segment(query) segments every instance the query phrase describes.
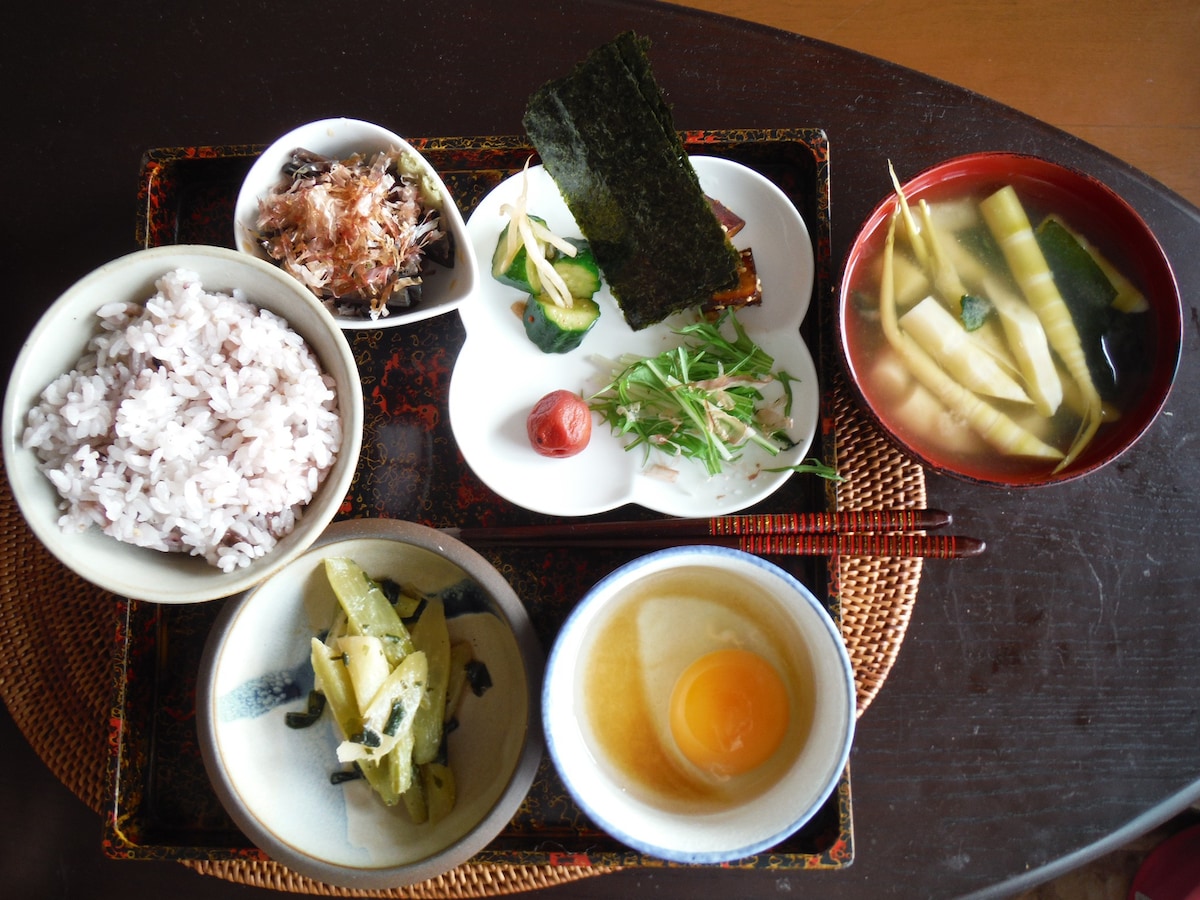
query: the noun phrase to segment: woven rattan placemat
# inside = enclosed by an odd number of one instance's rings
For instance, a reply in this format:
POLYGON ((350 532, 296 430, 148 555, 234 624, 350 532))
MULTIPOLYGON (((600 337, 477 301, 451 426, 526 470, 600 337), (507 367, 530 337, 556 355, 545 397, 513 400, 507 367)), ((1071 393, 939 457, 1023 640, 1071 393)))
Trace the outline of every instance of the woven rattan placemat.
MULTIPOLYGON (((113 800, 105 795, 108 728, 112 711, 111 676, 117 598, 75 576, 48 553, 28 528, 15 504, 6 479, 0 474, 0 694, 22 734, 58 779, 99 815, 113 800)), ((843 634, 856 672, 860 716, 880 690, 900 649, 920 581, 921 559, 841 558, 838 563, 843 634)), ((416 898, 484 897, 511 894, 613 871, 604 867, 465 865, 429 882, 389 891, 367 892, 336 888, 306 879, 271 861, 188 861, 183 863, 206 875, 266 888, 324 896, 416 898)), ((835 382, 832 415, 839 469, 848 479, 837 488, 839 509, 923 507, 926 499, 923 470, 897 452, 847 399, 844 385, 835 382)))

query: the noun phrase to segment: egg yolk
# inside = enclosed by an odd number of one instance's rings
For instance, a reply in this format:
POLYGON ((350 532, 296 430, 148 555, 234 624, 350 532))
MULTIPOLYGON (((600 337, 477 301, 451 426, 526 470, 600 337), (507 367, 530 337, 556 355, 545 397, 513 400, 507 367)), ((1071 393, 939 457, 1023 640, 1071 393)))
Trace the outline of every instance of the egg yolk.
POLYGON ((727 777, 746 773, 767 761, 781 744, 789 723, 789 701, 786 686, 775 668, 759 655, 746 650, 726 649, 707 654, 692 662, 678 680, 672 692, 669 715, 670 731, 679 749, 693 764, 712 775, 727 777))

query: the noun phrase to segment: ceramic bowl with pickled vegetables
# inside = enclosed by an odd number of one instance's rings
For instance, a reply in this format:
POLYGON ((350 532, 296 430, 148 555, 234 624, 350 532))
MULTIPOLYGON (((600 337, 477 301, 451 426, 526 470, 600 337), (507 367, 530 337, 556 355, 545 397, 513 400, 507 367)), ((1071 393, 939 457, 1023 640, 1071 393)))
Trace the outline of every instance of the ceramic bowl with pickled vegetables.
POLYGON ((1171 266, 1153 233, 1130 205, 1094 177, 1036 157, 992 151, 949 160, 911 177, 892 168, 893 190, 867 218, 848 255, 840 287, 840 339, 845 362, 865 408, 900 446, 932 470, 978 483, 1015 487, 1065 482, 1095 471, 1120 456, 1148 430, 1166 402, 1177 369, 1182 345, 1182 306, 1171 266))
POLYGON ((192 603, 242 593, 302 552, 334 519, 354 475, 362 439, 363 401, 358 371, 345 336, 321 305, 278 268, 227 248, 179 245, 138 251, 107 263, 71 286, 43 315, 21 350, 6 392, 3 426, 5 468, 13 494, 32 531, 61 562, 87 580, 118 595, 158 603, 192 603))
POLYGON ((838 628, 815 594, 787 572, 760 557, 727 548, 692 546, 655 551, 615 570, 587 593, 559 632, 547 663, 542 710, 549 755, 569 792, 591 820, 615 838, 645 855, 680 863, 717 864, 764 853, 798 830, 828 801, 845 769, 855 729, 856 693, 851 664, 838 628))
POLYGON ((392 889, 441 875, 479 852, 508 824, 531 785, 543 748, 538 715, 542 652, 525 609, 507 582, 481 555, 439 532, 414 523, 379 519, 336 522, 306 554, 223 610, 206 644, 197 691, 197 718, 203 762, 221 802, 242 832, 272 859, 305 876, 335 886, 359 889, 392 889))
POLYGON ((329 118, 302 125, 281 136, 263 151, 244 179, 235 204, 234 238, 238 249, 279 265, 329 308, 344 329, 388 327, 451 312, 474 289, 476 274, 475 256, 458 207, 439 174, 412 144, 380 125, 349 118, 329 118))

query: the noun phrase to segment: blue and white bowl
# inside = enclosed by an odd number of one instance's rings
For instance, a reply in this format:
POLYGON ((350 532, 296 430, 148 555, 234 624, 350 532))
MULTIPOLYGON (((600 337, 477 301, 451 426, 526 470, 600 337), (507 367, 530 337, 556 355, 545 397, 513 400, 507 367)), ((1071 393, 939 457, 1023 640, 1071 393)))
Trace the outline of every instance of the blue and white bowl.
POLYGON ((305 876, 330 885, 363 890, 390 889, 437 877, 479 853, 508 824, 531 786, 544 746, 537 722, 542 653, 526 611, 507 581, 477 552, 431 528, 395 520, 373 519, 336 522, 304 555, 223 610, 206 645, 197 690, 197 721, 202 755, 209 777, 224 807, 243 833, 272 859, 305 876), (329 626, 337 602, 324 574, 325 557, 353 558, 372 578, 388 578, 444 600, 451 641, 470 641, 476 659, 486 664, 492 685, 480 695, 466 690, 456 713, 457 727, 447 736, 448 756, 457 786, 457 802, 448 817, 414 825, 402 805, 387 808, 362 779, 333 785, 330 775, 340 768, 335 751, 341 739, 328 711, 311 727, 288 728, 286 713, 304 711, 313 681, 309 640, 329 626))

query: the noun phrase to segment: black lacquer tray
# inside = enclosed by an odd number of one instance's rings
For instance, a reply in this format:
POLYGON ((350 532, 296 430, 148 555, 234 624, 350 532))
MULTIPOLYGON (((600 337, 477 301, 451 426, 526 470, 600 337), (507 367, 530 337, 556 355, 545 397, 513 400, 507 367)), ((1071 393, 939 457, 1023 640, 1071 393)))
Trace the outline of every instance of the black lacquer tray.
MULTIPOLYGON (((105 848, 114 857, 214 861, 264 858, 231 823, 209 785, 197 747, 194 691, 201 650, 223 602, 171 607, 119 599, 108 775, 112 806, 106 818, 105 848)), ((510 505, 476 478, 457 451, 445 410, 452 367, 465 334, 455 312, 408 325, 347 332, 361 375, 367 413, 361 464, 338 518, 391 517, 438 527, 534 523, 546 518, 510 505)), ((137 240, 142 247, 189 242, 233 247, 232 206, 242 178, 262 146, 161 148, 146 153, 138 195, 137 240)), ((825 377, 832 359, 822 352, 821 319, 830 313, 831 288, 828 156, 825 134, 815 129, 689 132, 684 137, 689 153, 728 157, 764 173, 794 201, 810 231, 816 259, 815 295, 802 331, 825 377)), ((530 794, 508 827, 473 862, 487 864, 590 866, 658 866, 595 828, 571 801, 548 760, 544 759, 530 794)), ((634 556, 634 551, 508 549, 485 552, 526 604, 542 644, 548 650, 559 625, 592 582, 634 556)), ((410 139, 440 173, 466 217, 491 188, 519 169, 534 152, 522 137, 410 139)), ((787 869, 844 867, 853 857, 849 772, 833 796, 806 826, 768 853, 739 862, 739 866, 787 869)), ((836 496, 825 481, 804 475, 793 477, 754 512, 823 510, 836 507, 836 496)), ((840 621, 836 568, 827 557, 776 559, 824 599, 832 615, 840 621)), ((837 464, 828 408, 812 453, 837 464)), ((595 518, 646 518, 653 514, 629 506, 595 518)))

